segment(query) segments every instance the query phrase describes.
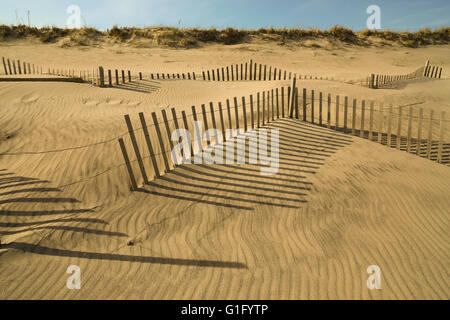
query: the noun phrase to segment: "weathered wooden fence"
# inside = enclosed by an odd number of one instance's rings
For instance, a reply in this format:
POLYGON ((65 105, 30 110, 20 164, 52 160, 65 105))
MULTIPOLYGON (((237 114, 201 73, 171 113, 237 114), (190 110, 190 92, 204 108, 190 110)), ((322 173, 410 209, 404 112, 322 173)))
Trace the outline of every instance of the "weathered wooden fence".
POLYGON ((426 77, 431 78, 435 78, 440 79, 442 72, 442 67, 436 66, 431 66, 427 59, 425 66, 418 69, 408 74, 402 75, 392 75, 376 74, 372 74, 366 79, 366 83, 369 88, 380 88, 390 86, 397 81, 401 81, 426 77))
MULTIPOLYGON (((202 152, 212 141, 194 141, 196 136, 203 136, 202 129, 196 126, 196 121, 201 120, 205 132, 210 128, 217 129, 221 134, 224 141, 213 141, 219 144, 236 137, 226 133, 228 129, 233 129, 239 134, 262 127, 271 122, 287 116, 292 94, 289 87, 281 87, 250 95, 246 97, 226 99, 225 103, 219 102, 216 105, 210 101, 209 106, 202 104, 199 111, 195 106, 191 106, 191 112, 181 111, 181 116, 175 108, 168 110, 162 110, 160 119, 156 112, 152 112, 150 122, 146 118, 143 112, 139 113, 139 125, 135 128, 129 115, 124 115, 135 160, 131 162, 129 153, 123 137, 118 139, 130 179, 132 190, 136 190, 140 184, 147 184, 150 179, 154 179, 174 169, 177 165, 170 156, 175 144, 179 144, 171 140, 173 129, 185 129, 191 133, 191 140, 189 141, 190 159, 195 159, 196 155, 202 152), (140 172, 139 176, 134 172, 140 172)), ((187 158, 187 154, 182 156, 187 158)))
POLYGON ((450 120, 445 118, 447 113, 443 110, 438 114, 432 110, 420 108, 418 109, 412 106, 385 106, 381 104, 375 105, 374 101, 352 99, 338 95, 334 96, 313 90, 303 89, 300 108, 296 98, 291 108, 289 115, 298 119, 339 131, 364 138, 435 161, 444 164, 450 164, 450 138, 444 129, 450 120))

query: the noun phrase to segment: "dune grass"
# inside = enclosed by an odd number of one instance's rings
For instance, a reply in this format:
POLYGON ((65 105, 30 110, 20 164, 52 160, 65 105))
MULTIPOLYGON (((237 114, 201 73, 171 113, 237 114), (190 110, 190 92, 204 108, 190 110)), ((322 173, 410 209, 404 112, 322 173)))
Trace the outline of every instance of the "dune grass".
POLYGON ((31 37, 36 38, 45 43, 50 43, 62 41, 62 46, 77 46, 90 45, 92 41, 103 42, 114 42, 134 44, 142 40, 149 41, 155 46, 162 46, 186 48, 196 47, 206 43, 215 43, 229 45, 259 40, 276 41, 281 44, 306 40, 317 40, 322 39, 356 45, 369 45, 378 39, 386 43, 397 44, 408 47, 415 47, 439 44, 448 44, 450 40, 450 27, 444 27, 433 30, 427 28, 414 32, 398 32, 387 30, 364 30, 355 32, 350 29, 339 26, 335 26, 327 30, 290 28, 263 28, 252 30, 230 28, 222 29, 211 28, 207 29, 193 28, 181 28, 162 26, 142 28, 128 27, 114 27, 105 31, 100 31, 94 28, 86 27, 79 29, 70 29, 54 27, 45 27, 39 28, 22 25, 12 26, 0 25, 0 41, 9 41, 31 37))

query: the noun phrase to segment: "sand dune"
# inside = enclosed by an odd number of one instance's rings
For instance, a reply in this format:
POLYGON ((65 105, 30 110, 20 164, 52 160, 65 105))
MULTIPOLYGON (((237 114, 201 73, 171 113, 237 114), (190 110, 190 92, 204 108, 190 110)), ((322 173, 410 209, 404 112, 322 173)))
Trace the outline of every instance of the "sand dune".
MULTIPOLYGON (((123 116, 128 113, 137 127, 138 112, 147 114, 164 109, 190 110, 192 105, 213 103, 290 85, 289 81, 254 82, 136 81, 133 88, 100 88, 78 83, 0 82, 0 133, 5 134, 0 143, 0 299, 383 299, 449 299, 448 252, 450 170, 446 166, 363 139, 292 119, 280 119, 267 126, 280 129, 280 169, 275 176, 261 176, 256 165, 183 165, 148 184, 131 193, 117 140, 118 136, 128 138, 123 116), (82 290, 67 290, 68 265, 79 265, 82 273, 82 290), (382 272, 382 290, 367 290, 368 265, 378 265, 382 272)), ((443 66, 446 79, 450 65, 448 46, 387 50, 349 47, 334 54, 322 49, 291 50, 266 44, 219 46, 188 50, 126 49, 121 55, 114 52, 117 48, 62 49, 55 46, 24 43, 1 47, 2 55, 58 66, 94 68, 100 65, 153 72, 187 72, 245 60, 249 57, 304 74, 333 76, 341 81, 299 80, 298 87, 397 105, 418 104, 426 110, 449 110, 448 79, 404 82, 391 89, 374 90, 342 82, 363 77, 373 71, 388 73, 409 73, 429 58, 443 66)))

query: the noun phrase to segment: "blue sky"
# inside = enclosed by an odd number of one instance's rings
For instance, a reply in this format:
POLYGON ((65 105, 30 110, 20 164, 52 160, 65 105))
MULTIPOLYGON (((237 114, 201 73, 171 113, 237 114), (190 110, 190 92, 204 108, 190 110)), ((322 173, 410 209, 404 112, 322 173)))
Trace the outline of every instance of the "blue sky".
POLYGON ((369 5, 376 4, 381 8, 381 29, 387 29, 412 31, 426 27, 434 29, 443 26, 450 26, 450 1, 446 0, 1 0, 0 24, 17 24, 16 12, 20 19, 27 25, 27 11, 30 11, 31 25, 37 26, 52 25, 64 27, 69 16, 65 11, 69 5, 74 4, 80 7, 82 16, 87 25, 104 30, 116 24, 120 26, 135 26, 140 27, 156 25, 166 25, 186 27, 214 27, 218 28, 231 27, 256 29, 262 27, 294 27, 327 29, 335 25, 340 25, 357 30, 365 29, 368 16, 366 10, 369 5))

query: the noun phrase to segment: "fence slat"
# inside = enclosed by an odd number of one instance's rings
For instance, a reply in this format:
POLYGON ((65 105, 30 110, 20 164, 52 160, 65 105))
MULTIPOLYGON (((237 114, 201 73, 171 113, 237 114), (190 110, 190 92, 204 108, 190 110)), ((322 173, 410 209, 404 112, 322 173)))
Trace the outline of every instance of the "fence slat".
POLYGON ((272 117, 272 121, 274 121, 275 120, 274 115, 274 105, 275 107, 274 100, 274 89, 271 89, 271 103, 272 117))
POLYGON ((253 95, 250 95, 250 103, 251 119, 251 126, 253 130, 254 128, 254 114, 253 99, 253 95))
POLYGON ((331 123, 331 94, 328 94, 327 101, 327 128, 330 129, 331 123))
POLYGON ((209 133, 208 131, 209 129, 207 116, 206 112, 206 108, 204 104, 201 105, 201 106, 203 121, 206 139, 207 141, 207 145, 209 145, 210 139, 209 133))
POLYGON ((416 155, 420 155, 421 149, 421 139, 422 131, 423 113, 423 108, 420 108, 419 111, 418 129, 417 140, 416 151, 416 155))
MULTIPOLYGON (((306 121, 307 109, 307 93, 306 88, 303 88, 303 121, 307 122, 306 121)), ((298 120, 298 117, 296 113, 296 117, 298 120)), ((295 76, 294 79, 296 79, 295 76)))
POLYGON ((392 118, 393 108, 391 105, 389 108, 388 122, 387 135, 387 146, 391 147, 392 143, 392 136, 391 132, 392 128, 392 118))
POLYGON ((361 122, 360 133, 360 137, 364 138, 364 128, 365 112, 365 100, 362 100, 361 111, 361 122))
POLYGON ((147 184, 148 180, 143 162, 139 148, 137 142, 134 132, 132 124, 130 118, 128 114, 124 115, 124 116, 131 140, 133 148, 135 152, 138 164, 145 184, 147 184))
POLYGON ((260 94, 258 91, 257 96, 257 128, 260 128, 260 94))
POLYGON ((124 142, 122 138, 119 138, 118 140, 127 169, 130 178, 131 184, 131 190, 133 191, 137 190, 137 185, 135 177, 131 167, 130 162, 126 149, 124 142))
POLYGON ((263 91, 262 94, 262 126, 266 125, 265 124, 265 91, 263 91))
POLYGON ((5 75, 8 75, 8 73, 5 59, 2 55, 2 61, 4 69, 5 75))
POLYGON ((311 123, 314 124, 314 90, 311 90, 311 123))
POLYGON ((411 147, 411 142, 412 126, 413 108, 414 107, 410 107, 409 110, 408 120, 407 135, 407 152, 410 153, 411 147))
POLYGON ((335 123, 335 129, 338 130, 339 126, 339 111, 340 113, 339 109, 340 105, 339 107, 339 95, 337 95, 336 98, 336 103, 335 110, 336 108, 335 123))
MULTIPOLYGON (((187 117, 185 111, 182 111, 182 116, 184 127, 188 132, 190 132, 187 120, 187 117)), ((193 138, 191 134, 191 139, 189 141, 190 150, 191 154, 191 159, 192 159, 194 155, 193 144, 193 138)), ((192 161, 189 161, 189 163, 192 163, 192 161)))
POLYGON ((242 97, 242 107, 243 111, 244 125, 244 132, 247 132, 248 127, 247 126, 247 114, 246 110, 245 97, 242 97))
POLYGON ((202 157, 202 152, 203 148, 202 143, 202 133, 198 125, 197 116, 195 106, 192 106, 192 113, 194 121, 194 139, 197 137, 197 141, 194 140, 194 143, 196 142, 198 146, 198 150, 196 150, 197 152, 194 156, 194 163, 201 163, 202 157))
POLYGON ((225 130, 223 114, 222 106, 221 102, 218 102, 219 116, 221 125, 221 129, 224 143, 226 141, 226 137, 225 130))
POLYGON ((226 99, 227 109, 228 121, 228 125, 231 130, 233 126, 232 127, 232 122, 231 111, 229 99, 226 99))
POLYGON ((281 87, 281 110, 282 118, 286 117, 285 116, 284 107, 285 109, 284 98, 284 87, 281 87))
POLYGON ((322 120, 323 116, 323 96, 322 92, 319 92, 319 125, 322 126, 323 118, 322 120))
POLYGON ((235 115, 236 126, 237 134, 241 133, 240 132, 239 123, 238 106, 237 98, 235 96, 234 98, 235 115))
POLYGON ((140 120, 146 142, 148 148, 151 161, 155 174, 156 178, 160 177, 160 173, 157 164, 153 147, 151 143, 150 137, 147 126, 145 118, 143 112, 140 112, 139 115, 140 120))
POLYGON ((398 114, 399 116, 398 120, 397 137, 397 146, 396 146, 399 151, 401 148, 401 136, 402 118, 402 107, 399 107, 398 114))
POLYGON ((161 151, 163 158, 166 170, 165 172, 169 172, 170 171, 170 167, 169 164, 165 150, 164 143, 163 144, 162 136, 158 121, 157 116, 155 112, 152 112, 152 118, 155 128, 160 146, 161 151))
POLYGON ((378 143, 382 143, 383 125, 383 105, 381 102, 378 109, 379 110, 378 119, 378 130, 377 137, 378 143))
POLYGON ((431 155, 432 137, 432 127, 433 115, 434 111, 432 110, 430 110, 429 125, 428 130, 428 134, 427 151, 427 157, 429 160, 431 155))
POLYGON ((279 107, 279 93, 278 88, 275 89, 276 91, 275 90, 276 94, 276 106, 277 110, 276 115, 277 113, 277 118, 278 120, 280 116, 279 109, 280 105, 279 107))

